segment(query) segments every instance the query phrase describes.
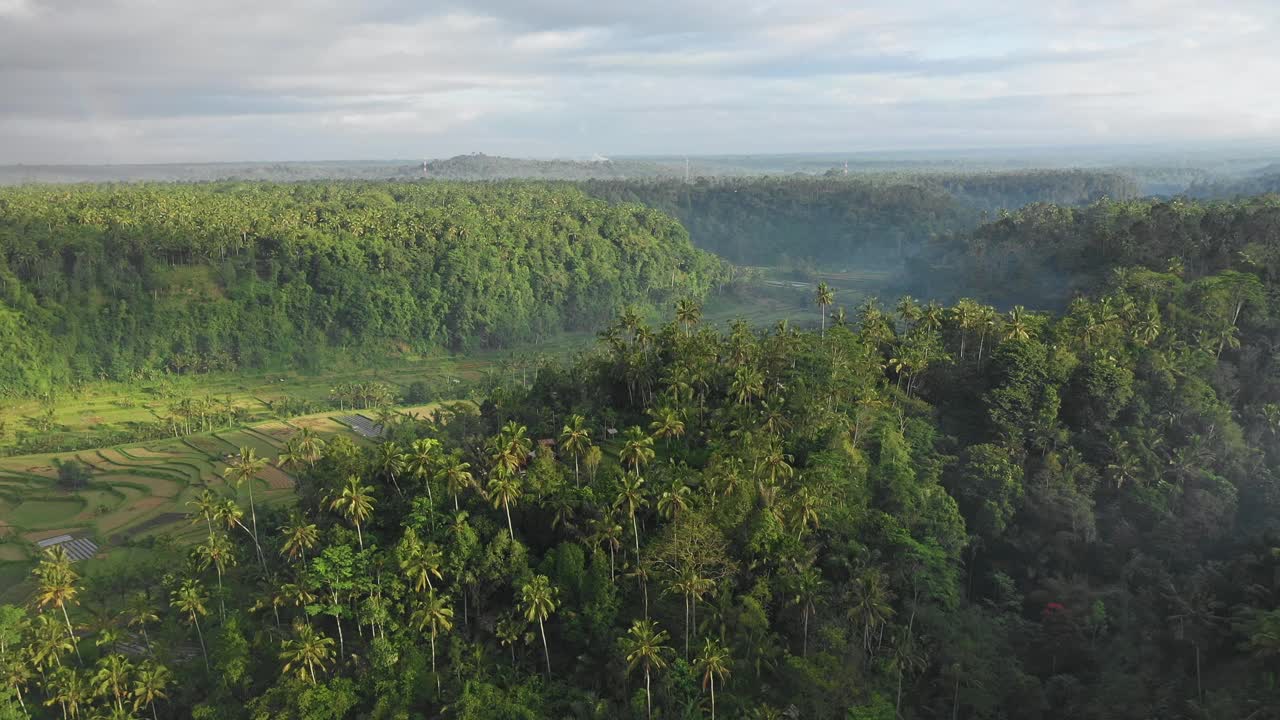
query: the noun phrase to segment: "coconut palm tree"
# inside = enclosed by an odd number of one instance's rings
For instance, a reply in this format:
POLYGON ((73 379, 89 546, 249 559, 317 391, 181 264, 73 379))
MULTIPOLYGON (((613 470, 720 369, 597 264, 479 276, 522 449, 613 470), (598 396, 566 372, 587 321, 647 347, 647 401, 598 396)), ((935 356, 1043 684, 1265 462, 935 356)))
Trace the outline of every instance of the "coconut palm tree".
POLYGON ((653 448, 654 439, 647 435, 638 426, 631 426, 623 434, 623 444, 619 452, 619 460, 625 465, 629 465, 633 474, 637 476, 642 466, 653 460, 655 454, 653 448))
POLYGON ((61 667, 61 657, 63 653, 70 652, 75 648, 74 637, 65 633, 61 623, 47 615, 41 614, 36 617, 32 627, 32 637, 28 649, 31 661, 44 678, 48 670, 57 667, 61 667))
POLYGON ((309 428, 304 427, 294 439, 301 457, 307 461, 309 465, 313 466, 321 458, 322 450, 325 442, 320 438, 309 428))
POLYGON ((255 478, 267 465, 267 460, 256 455, 256 451, 250 447, 240 449, 239 453, 231 462, 228 468, 224 470, 223 475, 238 489, 242 484, 247 485, 252 528, 252 535, 256 549, 263 567, 265 570, 265 558, 262 552, 258 536, 256 521, 256 508, 253 489, 255 478))
POLYGON ((441 688, 441 681, 436 669, 436 640, 438 634, 450 631, 453 626, 452 620, 454 613, 447 599, 438 595, 432 588, 410 617, 410 624, 420 632, 429 632, 432 658, 432 672, 436 677, 438 694, 441 688))
POLYGON ((574 458, 575 484, 579 482, 579 460, 591 446, 590 430, 586 426, 586 420, 582 415, 572 414, 561 430, 560 440, 561 447, 574 458))
POLYGON ((715 690, 717 678, 722 684, 730 674, 731 665, 729 652, 718 642, 711 638, 707 638, 702 649, 695 662, 695 670, 703 676, 703 689, 710 688, 711 712, 711 720, 715 720, 715 690))
POLYGON ((693 326, 698 324, 702 315, 702 311, 701 307, 694 298, 683 298, 678 300, 675 307, 676 317, 677 321, 683 325, 686 337, 691 335, 691 330, 693 326))
POLYGON ((438 462, 437 458, 440 446, 439 441, 431 438, 422 438, 414 441, 411 445, 406 468, 411 475, 426 487, 429 501, 434 505, 431 484, 432 475, 438 462))
POLYGON ((128 692, 129 677, 133 669, 133 665, 125 656, 118 654, 111 654, 99 660, 98 669, 91 680, 95 693, 100 696, 112 696, 117 710, 123 710, 124 697, 128 692))
POLYGON ((140 710, 143 705, 150 706, 153 716, 153 720, 158 720, 156 705, 157 700, 168 699, 165 691, 172 680, 172 676, 169 670, 162 665, 150 661, 146 661, 139 665, 132 689, 133 705, 134 712, 140 710))
POLYGON ((659 628, 654 621, 646 619, 634 621, 627 634, 622 639, 622 645, 629 673, 641 666, 644 670, 647 714, 652 719, 651 690, 651 671, 665 669, 671 649, 663 644, 668 638, 667 633, 659 628))
POLYGON ((306 459, 297 444, 296 440, 290 438, 284 445, 277 456, 275 463, 276 467, 286 472, 297 469, 306 463, 306 459))
POLYGON ((514 476, 518 473, 527 460, 532 448, 532 442, 527 436, 527 428, 512 421, 508 421, 503 427, 497 436, 490 441, 490 450, 495 470, 500 470, 514 476))
POLYGON ((78 718, 82 706, 86 706, 93 699, 93 692, 90 682, 86 676, 69 667, 60 667, 52 676, 48 684, 46 706, 57 704, 61 706, 65 717, 78 718))
POLYGON ((654 438, 669 440, 678 438, 684 435, 686 427, 678 412, 671 408, 663 408, 653 412, 654 420, 649 426, 654 438))
POLYGON ((207 488, 196 500, 189 501, 187 505, 193 508, 193 512, 188 515, 194 525, 202 519, 206 522, 208 536, 213 537, 213 520, 218 517, 219 498, 207 488))
POLYGON ((218 582, 218 598, 220 606, 220 617, 225 618, 225 610, 223 582, 223 573, 227 567, 233 567, 236 563, 233 546, 224 534, 219 533, 212 536, 204 543, 197 546, 195 552, 202 570, 206 569, 211 565, 215 568, 218 582))
POLYGON ((291 560, 299 558, 305 563, 307 551, 315 547, 319 539, 317 526, 313 523, 309 523, 300 515, 294 514, 282 529, 285 539, 281 547, 281 552, 291 560))
POLYGON ((514 530, 510 512, 510 507, 518 502, 522 494, 522 485, 519 477, 508 470, 506 465, 499 465, 494 468, 495 472, 488 484, 487 489, 491 501, 495 509, 500 506, 504 509, 509 529, 510 538, 514 542, 514 530))
POLYGON ((75 602, 80 590, 77 584, 79 577, 72 567, 71 562, 62 545, 56 545, 46 550, 44 557, 33 572, 38 579, 35 601, 38 608, 54 607, 62 612, 68 635, 79 660, 80 656, 74 630, 70 622, 67 605, 75 602))
POLYGON ((520 592, 520 601, 523 608, 524 615, 529 622, 537 621, 543 643, 548 678, 551 674, 551 669, 549 653, 549 646, 546 638, 544 621, 556 610, 556 597, 559 589, 551 586, 548 578, 544 575, 536 575, 527 583, 522 586, 520 592))
POLYGON ((1008 314, 1008 318, 1005 325, 1005 340, 1019 340, 1024 341, 1030 339, 1030 327, 1028 323, 1028 313, 1022 305, 1016 305, 1008 314))
POLYGON ((341 513, 354 525, 357 532, 359 548, 363 551, 362 526, 372 514, 374 504, 373 487, 363 485, 360 478, 355 475, 350 475, 347 479, 341 494, 330 502, 330 508, 341 513))
POLYGON ((802 657, 807 657, 807 634, 810 618, 815 614, 817 598, 825 584, 817 570, 810 566, 800 571, 794 579, 794 588, 793 603, 800 606, 802 614, 803 633, 802 638, 802 657))
POLYGON ((633 526, 633 535, 635 542, 636 562, 640 564, 639 538, 637 516, 638 511, 648 506, 648 500, 644 490, 644 479, 637 474, 622 477, 622 487, 614 503, 615 508, 625 508, 633 526))
POLYGON ((679 479, 674 479, 668 488, 662 491, 657 501, 658 514, 668 520, 674 520, 680 513, 689 507, 689 499, 692 493, 691 488, 679 479))
POLYGON ((29 716, 29 712, 26 707, 23 690, 29 683, 33 676, 32 672, 28 664, 20 658, 0 665, 0 680, 6 686, 12 689, 23 713, 29 716))
POLYGON ((295 622, 293 629, 293 637, 285 640, 282 645, 279 659, 284 660, 283 673, 295 672, 302 681, 317 684, 315 669, 325 670, 332 657, 333 639, 318 632, 309 624, 300 620, 295 622))
POLYGON ((397 551, 397 559, 400 568, 417 592, 428 590, 435 592, 431 577, 442 579, 441 568, 443 561, 443 554, 435 543, 422 544, 414 528, 410 527, 405 530, 404 537, 397 551))
POLYGON ((592 532, 591 541, 596 544, 607 546, 610 556, 611 582, 616 578, 616 565, 615 558, 617 550, 620 549, 623 532, 622 526, 617 522, 613 510, 609 509, 603 517, 591 521, 592 532))
POLYGON ((400 473, 404 472, 406 465, 409 456, 401 453, 398 446, 392 442, 384 442, 377 446, 375 454, 375 468, 381 473, 390 479, 398 495, 403 497, 403 493, 398 483, 397 478, 400 473))
POLYGON ((171 593, 171 602, 175 608, 185 615, 189 621, 196 629, 207 669, 209 669, 208 655, 198 617, 208 614, 205 605, 207 599, 200 584, 195 579, 185 579, 180 586, 171 593))
POLYGON ((834 292, 826 282, 823 281, 818 284, 815 295, 815 303, 820 309, 822 334, 825 335, 825 330, 826 308, 834 303, 834 292))
POLYGON ((470 463, 463 461, 461 453, 456 451, 443 459, 439 474, 444 480, 448 491, 452 494, 455 505, 455 512, 460 511, 459 496, 461 492, 474 485, 474 477, 470 469, 470 463))

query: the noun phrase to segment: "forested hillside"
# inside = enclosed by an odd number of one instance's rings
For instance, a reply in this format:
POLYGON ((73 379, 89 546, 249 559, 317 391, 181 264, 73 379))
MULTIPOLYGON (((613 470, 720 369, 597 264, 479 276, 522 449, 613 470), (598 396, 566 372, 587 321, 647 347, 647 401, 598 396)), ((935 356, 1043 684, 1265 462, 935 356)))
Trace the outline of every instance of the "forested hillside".
POLYGON ((1270 283, 1280 278, 1280 196, 1271 195, 1230 202, 1156 201, 1103 201, 1079 208, 1039 204, 1028 206, 974 230, 942 236, 910 261, 907 277, 920 294, 955 297, 970 294, 1001 304, 1021 303, 1060 308, 1074 295, 1099 289, 1115 267, 1130 266, 1174 272, 1192 279, 1225 270, 1256 272, 1270 283))
POLYGON ((419 349, 485 347, 535 339, 564 329, 594 329, 624 305, 663 302, 682 296, 700 297, 723 276, 721 262, 695 249, 678 223, 659 212, 632 204, 609 205, 568 186, 421 184, 259 184, 13 187, 0 195, 0 394, 38 393, 59 382, 100 377, 123 378, 144 367, 182 372, 291 364, 304 367, 331 352, 385 352, 395 346, 419 349))
MULTIPOLYGON (((280 458, 301 480, 296 514, 208 493, 190 506, 198 544, 122 573, 89 575, 54 552, 37 568, 30 608, 0 608, 0 711, 59 718, 61 709, 180 718, 458 718, 468 720, 567 718, 1019 718, 1051 720, 1274 717, 1280 698, 1274 681, 1280 646, 1280 550, 1277 546, 1280 378, 1271 348, 1280 340, 1280 313, 1259 274, 1224 272, 1194 280, 1140 269, 1119 273, 1105 293, 1056 317, 962 301, 950 307, 902 300, 891 310, 872 302, 846 312, 824 288, 815 299, 833 316, 823 332, 755 331, 741 323, 725 335, 700 327, 697 305, 682 302, 675 322, 653 329, 629 312, 603 334, 600 349, 575 363, 499 389, 479 408, 460 404, 427 421, 404 420, 373 448, 299 434, 280 458)), ((227 477, 253 476, 259 461, 246 454, 232 461, 227 477)))
POLYGON ((1119 175, 1070 171, 1032 171, 1011 173, 843 175, 729 179, 698 178, 690 184, 679 180, 629 181, 589 181, 582 184, 588 193, 615 202, 640 202, 679 218, 698 246, 742 264, 785 264, 788 260, 899 268, 904 258, 936 235, 975 227, 987 213, 1037 202, 1080 204, 1106 197, 1129 198, 1138 195, 1135 183, 1119 175))

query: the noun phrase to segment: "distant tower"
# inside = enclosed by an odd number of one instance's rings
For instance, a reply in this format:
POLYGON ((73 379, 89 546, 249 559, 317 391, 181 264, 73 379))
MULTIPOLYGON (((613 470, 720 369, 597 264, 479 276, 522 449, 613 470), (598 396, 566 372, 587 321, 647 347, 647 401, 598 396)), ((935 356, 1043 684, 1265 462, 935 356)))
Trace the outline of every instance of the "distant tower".
POLYGON ((843 174, 847 176, 848 174, 848 162, 847 159, 844 163, 843 170, 843 174))
POLYGON ((688 183, 690 179, 690 162, 688 157, 685 158, 686 163, 685 182, 688 183))
POLYGON ((425 158, 422 162, 422 174, 424 178, 428 177, 428 162, 425 158))

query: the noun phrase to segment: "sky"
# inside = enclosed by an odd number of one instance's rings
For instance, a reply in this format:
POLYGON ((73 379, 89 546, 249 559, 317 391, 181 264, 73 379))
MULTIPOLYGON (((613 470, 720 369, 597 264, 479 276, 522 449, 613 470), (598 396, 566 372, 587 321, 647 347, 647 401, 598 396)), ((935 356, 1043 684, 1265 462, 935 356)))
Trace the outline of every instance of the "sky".
POLYGON ((526 157, 589 157, 596 155, 767 153, 1274 140, 1280 137, 1280 97, 1271 84, 1280 74, 1280 0, 776 0, 593 0, 0 0, 0 163, 115 163, 422 158, 477 152, 526 157))

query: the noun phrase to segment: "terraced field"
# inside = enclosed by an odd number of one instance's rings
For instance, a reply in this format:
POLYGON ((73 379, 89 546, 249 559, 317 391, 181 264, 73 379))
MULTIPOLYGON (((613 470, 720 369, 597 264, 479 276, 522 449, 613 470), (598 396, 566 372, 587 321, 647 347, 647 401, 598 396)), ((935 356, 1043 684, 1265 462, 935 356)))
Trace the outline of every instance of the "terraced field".
MULTIPOLYGON (((36 555, 33 542, 65 533, 92 538, 109 554, 126 539, 165 534, 180 543, 199 537, 184 517, 189 503, 207 489, 247 501, 247 488, 231 488, 222 476, 229 460, 242 448, 252 448, 261 456, 273 462, 288 439, 305 427, 325 438, 344 433, 359 442, 369 442, 333 418, 331 414, 320 414, 175 439, 77 452, 0 459, 0 579, 24 580, 36 555), (76 460, 90 468, 92 479, 88 486, 72 492, 57 486, 55 462, 76 460)), ((292 501, 294 478, 270 464, 255 477, 254 497, 261 506, 292 501)), ((426 415, 436 406, 426 405, 402 410, 409 415, 426 415)))

